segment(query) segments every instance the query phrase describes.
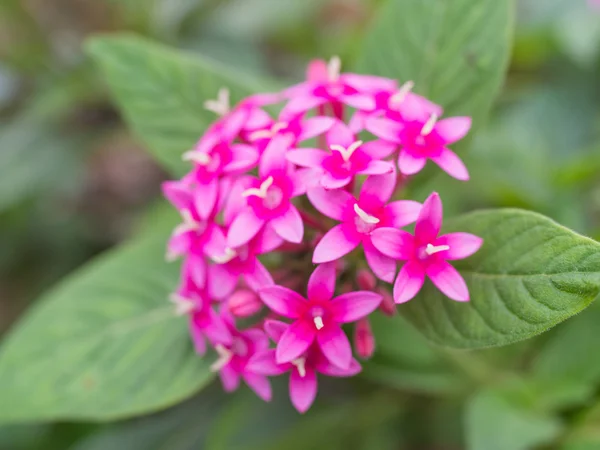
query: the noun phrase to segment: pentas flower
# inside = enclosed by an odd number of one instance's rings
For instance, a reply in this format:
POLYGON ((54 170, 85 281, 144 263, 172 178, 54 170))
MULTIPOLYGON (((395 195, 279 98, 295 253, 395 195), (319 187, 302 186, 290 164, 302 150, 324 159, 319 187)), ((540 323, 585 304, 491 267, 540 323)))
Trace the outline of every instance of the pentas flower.
POLYGON ((335 288, 336 269, 334 263, 319 265, 309 279, 306 299, 296 292, 278 285, 262 288, 259 292, 260 297, 269 308, 281 316, 296 320, 277 342, 276 359, 278 363, 290 362, 300 357, 315 341, 330 362, 340 368, 348 369, 352 361, 352 353, 350 344, 339 324, 353 322, 371 313, 378 307, 382 297, 372 292, 362 291, 347 293, 332 299, 335 288))
POLYGON ((308 198, 316 209, 326 216, 341 222, 326 233, 316 246, 313 256, 313 262, 318 264, 337 260, 349 253, 362 243, 366 260, 373 272, 381 279, 388 282, 393 281, 396 271, 396 265, 395 260, 387 256, 373 245, 371 236, 374 231, 381 227, 402 227, 414 222, 418 216, 421 206, 418 202, 407 200, 399 200, 388 204, 396 186, 396 175, 394 171, 386 175, 372 176, 366 179, 363 185, 358 199, 348 192, 343 190, 328 191, 321 188, 311 188, 308 192, 308 198))
POLYGON ((471 126, 471 117, 457 117, 438 120, 439 116, 435 113, 427 114, 422 107, 415 107, 410 116, 405 122, 399 122, 388 119, 374 118, 367 121, 366 126, 369 131, 381 139, 402 145, 398 159, 399 171, 406 175, 413 175, 422 170, 429 158, 451 176, 460 180, 469 180, 468 171, 458 156, 451 150, 447 146, 456 142, 465 137, 471 126))
POLYGON ((228 246, 232 248, 239 247, 247 243, 268 223, 282 239, 291 242, 298 243, 302 241, 304 230, 302 219, 297 209, 290 201, 294 197, 303 194, 306 188, 304 182, 287 161, 285 156, 291 142, 286 136, 276 136, 271 141, 261 158, 259 169, 259 179, 253 179, 252 185, 242 193, 242 197, 246 199, 247 204, 237 215, 231 224, 227 237, 228 246))
POLYGON ((395 150, 394 146, 381 142, 375 141, 365 144, 361 141, 356 139, 351 130, 342 122, 337 122, 326 134, 327 142, 330 152, 326 152, 318 149, 309 149, 305 148, 289 151, 286 158, 296 165, 311 168, 319 172, 320 184, 327 189, 337 189, 348 185, 356 175, 373 175, 393 172, 394 168, 390 162, 378 160, 387 156, 395 150))
MULTIPOLYGON (((275 348, 257 352, 250 358, 246 368, 254 373, 269 376, 277 376, 289 372, 289 394, 292 403, 297 410, 302 413, 306 412, 315 400, 318 388, 317 379, 317 373, 332 377, 350 377, 359 373, 361 369, 360 365, 353 357, 347 369, 342 369, 330 363, 324 355, 318 345, 313 342, 305 352, 290 362, 278 363, 275 348)), ((275 320, 268 320, 265 324, 265 330, 274 342, 278 343, 291 325, 275 320)))
POLYGON ((446 261, 463 259, 472 255, 481 247, 483 240, 479 237, 466 233, 454 233, 438 236, 442 225, 443 210, 442 203, 438 194, 433 192, 424 203, 416 223, 414 236, 407 232, 393 228, 381 228, 374 230, 371 236, 374 246, 384 254, 394 259, 406 261, 394 282, 394 299, 396 303, 404 303, 414 298, 421 288, 427 275, 437 288, 450 298, 457 301, 469 301, 469 293, 466 283, 458 271, 446 261))

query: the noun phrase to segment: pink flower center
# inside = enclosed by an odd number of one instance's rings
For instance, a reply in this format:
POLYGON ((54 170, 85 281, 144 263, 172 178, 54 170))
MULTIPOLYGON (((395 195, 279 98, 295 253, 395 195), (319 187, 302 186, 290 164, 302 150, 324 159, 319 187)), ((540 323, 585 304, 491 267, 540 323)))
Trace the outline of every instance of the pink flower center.
POLYGON ((233 338, 231 349, 234 355, 241 357, 244 357, 248 355, 249 350, 248 346, 244 340, 236 337, 237 338, 233 338))
POLYGON ((324 320, 325 314, 326 316, 326 311, 323 307, 319 306, 313 306, 309 311, 309 317, 312 321, 317 331, 321 330, 325 325, 324 320))
POLYGON ((358 204, 354 204, 354 210, 356 214, 354 220, 354 224, 357 231, 362 234, 368 234, 372 232, 378 225, 380 221, 377 217, 370 215, 360 208, 358 204))
POLYGON ((418 248, 416 252, 417 258, 422 261, 426 261, 430 259, 430 257, 440 252, 449 250, 451 248, 446 245, 441 245, 435 246, 429 243, 418 248))

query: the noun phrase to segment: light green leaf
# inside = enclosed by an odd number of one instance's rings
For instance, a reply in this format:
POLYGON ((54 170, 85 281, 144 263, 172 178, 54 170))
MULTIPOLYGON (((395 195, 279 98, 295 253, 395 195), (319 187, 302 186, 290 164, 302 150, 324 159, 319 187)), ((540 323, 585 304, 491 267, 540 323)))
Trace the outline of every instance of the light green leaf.
POLYGON ((215 99, 220 88, 225 86, 230 90, 232 103, 247 95, 265 90, 264 85, 243 75, 239 75, 211 60, 179 52, 132 35, 114 35, 91 38, 87 43, 87 51, 99 64, 115 99, 126 120, 157 161, 177 176, 183 174, 189 166, 181 160, 182 154, 190 149, 203 133, 209 124, 216 119, 216 115, 203 107, 205 100, 215 99))
POLYGON ((415 92, 425 95, 443 106, 447 115, 472 115, 475 127, 482 123, 502 83, 509 61, 513 20, 513 2, 509 0, 390 0, 383 5, 366 37, 357 62, 357 71, 391 77, 403 82, 410 80, 415 81, 415 92))
POLYGON ((505 345, 537 335, 586 308, 600 292, 600 243, 579 235, 536 213, 513 209, 499 210, 485 210, 468 214, 449 222, 444 232, 461 231, 473 233, 484 238, 483 247, 473 256, 465 260, 454 262, 455 267, 460 270, 470 290, 471 301, 466 303, 454 302, 443 295, 428 281, 416 298, 399 308, 429 339, 441 345, 458 348, 475 348, 505 345))
POLYGON ((173 309, 166 299, 178 280, 178 266, 164 263, 165 243, 172 220, 156 220, 155 228, 124 247, 108 253, 74 275, 37 303, 7 338, 0 351, 0 422, 20 422, 65 419, 90 420, 109 420, 154 411, 178 402, 194 393, 212 379, 207 363, 193 352, 185 319, 175 317, 173 309))

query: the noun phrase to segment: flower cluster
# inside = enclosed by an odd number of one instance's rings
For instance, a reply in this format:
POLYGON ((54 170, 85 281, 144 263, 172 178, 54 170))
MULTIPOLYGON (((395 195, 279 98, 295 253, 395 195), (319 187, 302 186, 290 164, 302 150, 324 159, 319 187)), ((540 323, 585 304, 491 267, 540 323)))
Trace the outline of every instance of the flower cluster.
POLYGON ((354 322, 354 350, 359 357, 368 358, 376 345, 367 317, 377 309, 390 314, 394 312, 393 302, 400 303, 414 299, 427 277, 451 300, 469 301, 469 293, 462 276, 447 262, 472 255, 481 245, 481 238, 461 232, 439 236, 442 220, 442 202, 435 192, 422 204, 409 200, 396 200, 411 175, 420 171, 430 159, 455 179, 466 180, 469 173, 460 159, 447 147, 465 136, 471 124, 470 117, 441 118, 443 108, 412 92, 412 83, 399 84, 391 79, 340 72, 340 60, 334 57, 329 64, 316 60, 309 65, 307 80, 280 93, 250 96, 230 109, 227 90, 221 90, 217 100, 206 101, 205 107, 220 116, 183 159, 191 164, 191 171, 180 180, 163 183, 163 192, 182 217, 168 244, 167 259, 183 258, 181 282, 172 298, 179 314, 187 316, 195 350, 204 356, 208 343, 218 356, 211 369, 219 374, 226 391, 234 391, 242 380, 264 400, 272 398, 269 377, 290 372, 290 395, 293 405, 302 413, 310 407, 317 393, 317 372, 330 377, 350 377, 362 370, 341 325, 354 322), (415 222, 413 234, 400 229, 415 222), (393 300, 384 284, 393 283, 393 300), (270 113, 281 103, 276 118, 270 113), (398 260, 404 264, 398 273, 398 260))

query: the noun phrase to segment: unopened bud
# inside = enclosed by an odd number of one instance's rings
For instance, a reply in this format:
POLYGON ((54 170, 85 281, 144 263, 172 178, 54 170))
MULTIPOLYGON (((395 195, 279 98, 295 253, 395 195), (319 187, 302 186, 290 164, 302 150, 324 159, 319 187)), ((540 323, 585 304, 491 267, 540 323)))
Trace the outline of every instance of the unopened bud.
POLYGON ((378 294, 382 295, 383 299, 379 307, 380 311, 384 313, 385 315, 390 316, 394 316, 397 312, 396 305, 393 298, 392 294, 385 288, 380 287, 375 290, 378 294))
POLYGON ((368 359, 373 355, 375 348, 375 339, 368 318, 365 317, 359 320, 356 324, 354 330, 354 343, 355 349, 359 357, 363 359, 368 359))
POLYGON ((375 289, 377 282, 375 277, 370 270, 366 269, 361 269, 357 271, 356 281, 358 285, 361 290, 366 290, 370 291, 375 289))
POLYGON ((228 308, 233 316, 241 318, 249 317, 259 312, 263 305, 263 304, 257 294, 249 290, 241 289, 233 293, 228 300, 228 308))

